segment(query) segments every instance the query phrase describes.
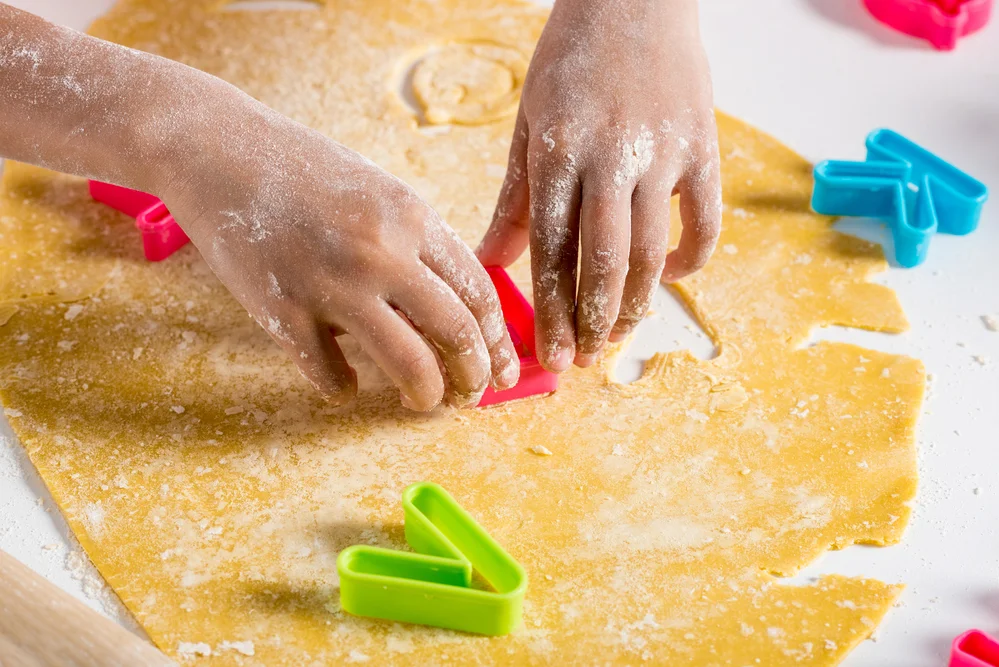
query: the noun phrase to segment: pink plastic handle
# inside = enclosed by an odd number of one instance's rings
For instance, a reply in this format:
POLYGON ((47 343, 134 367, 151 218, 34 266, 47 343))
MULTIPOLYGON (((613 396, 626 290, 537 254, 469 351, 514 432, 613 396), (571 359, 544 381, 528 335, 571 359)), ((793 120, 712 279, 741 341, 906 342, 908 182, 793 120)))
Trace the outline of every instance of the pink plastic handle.
POLYGON ((183 230, 176 222, 163 203, 157 200, 156 204, 140 213, 136 219, 136 225, 142 234, 145 257, 150 261, 157 262, 165 259, 189 242, 189 238, 183 230))
POLYGON ((143 192, 107 183, 91 180, 89 184, 89 191, 93 199, 109 206, 131 217, 135 218, 143 211, 161 201, 154 196, 143 192))
POLYGON ((487 267, 486 269, 497 291, 502 309, 521 364, 520 377, 518 384, 509 389, 499 392, 491 388, 487 389, 477 407, 482 407, 537 395, 553 393, 557 388, 558 380, 556 375, 545 370, 537 359, 535 352, 534 321, 534 310, 509 276, 506 271, 499 267, 487 267))
POLYGON ((163 202, 153 195, 116 185, 90 180, 89 189, 92 198, 136 219, 136 225, 142 234, 144 253, 148 261, 158 262, 165 259, 189 242, 188 236, 172 217, 163 202))
POLYGON ((952 652, 949 667, 999 667, 999 643, 994 638, 979 630, 970 630, 954 640, 952 647, 952 652))
POLYGON ((870 13, 879 21, 903 33, 929 41, 937 50, 951 50, 955 48, 959 39, 978 31, 988 23, 992 12, 993 0, 864 0, 865 5, 870 13))

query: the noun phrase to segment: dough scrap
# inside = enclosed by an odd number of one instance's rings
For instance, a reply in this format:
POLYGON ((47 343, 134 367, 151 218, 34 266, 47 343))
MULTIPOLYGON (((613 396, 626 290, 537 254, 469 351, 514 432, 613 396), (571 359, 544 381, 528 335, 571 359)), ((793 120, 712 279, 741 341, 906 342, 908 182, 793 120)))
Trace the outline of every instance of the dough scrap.
MULTIPOLYGON (((84 181, 9 163, 0 194, 0 246, 20 292, 47 297, 23 302, 0 334, 0 394, 14 429, 90 557, 156 643, 174 658, 206 665, 409 664, 549 664, 834 665, 874 630, 902 588, 870 579, 828 576, 809 586, 782 586, 774 575, 792 575, 829 548, 898 542, 907 523, 916 482, 914 431, 924 387, 923 365, 913 359, 835 343, 805 344, 812 328, 835 324, 893 332, 907 327, 894 293, 867 280, 887 267, 879 247, 831 230, 831 220, 809 213, 810 165, 762 132, 719 113, 726 207, 721 249, 705 269, 676 288, 720 350, 707 362, 681 350, 655 355, 639 381, 623 385, 613 380, 614 352, 592 369, 567 372, 555 396, 470 411, 440 409, 430 416, 409 413, 377 369, 345 340, 362 392, 351 407, 324 405, 277 347, 226 292, 190 246, 165 263, 146 263, 129 220, 89 201, 84 181), (351 617, 338 608, 335 558, 340 549, 357 542, 404 548, 399 493, 410 482, 427 479, 443 484, 526 568, 530 579, 523 629, 505 638, 485 638, 351 617), (184 648, 232 646, 252 641, 253 656, 222 650, 200 658, 184 648), (61 280, 87 298, 69 320, 61 280), (536 456, 529 448, 541 442, 558 456, 536 456)), ((490 40, 529 54, 545 22, 545 10, 507 0, 331 1, 317 12, 221 12, 217 0, 126 0, 93 26, 94 34, 179 59, 228 79, 269 104, 365 153, 418 189, 471 244, 484 232, 502 177, 513 120, 421 130, 393 84, 410 57, 442 42, 490 40)), ((526 258, 512 269, 523 289, 530 285, 526 258)))

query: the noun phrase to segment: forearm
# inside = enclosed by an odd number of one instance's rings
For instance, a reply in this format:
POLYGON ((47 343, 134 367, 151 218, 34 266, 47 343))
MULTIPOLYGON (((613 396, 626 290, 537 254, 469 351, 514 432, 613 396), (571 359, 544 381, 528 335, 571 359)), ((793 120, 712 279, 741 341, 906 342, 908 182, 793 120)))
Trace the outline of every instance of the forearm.
POLYGON ((593 2, 593 0, 555 0, 554 6, 563 11, 568 10, 576 10, 585 11, 595 16, 603 16, 608 19, 640 15, 648 16, 661 15, 671 16, 675 21, 692 19, 696 21, 698 10, 698 0, 605 0, 601 2, 593 2))
POLYGON ((198 137, 211 136, 212 130, 203 119, 232 117, 227 111, 249 103, 243 94, 220 80, 176 62, 106 42, 47 22, 30 14, 0 3, 0 156, 152 192, 166 187, 198 137))

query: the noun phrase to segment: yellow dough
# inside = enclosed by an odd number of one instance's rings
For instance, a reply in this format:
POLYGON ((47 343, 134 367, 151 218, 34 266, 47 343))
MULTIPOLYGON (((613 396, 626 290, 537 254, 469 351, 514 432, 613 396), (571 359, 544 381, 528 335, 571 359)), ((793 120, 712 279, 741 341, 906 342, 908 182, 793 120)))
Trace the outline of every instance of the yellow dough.
MULTIPOLYGON (((831 220, 809 213, 810 165, 770 137, 719 113, 726 207, 723 237, 709 266, 678 289, 720 350, 709 362, 681 350, 654 356, 635 384, 614 382, 612 357, 593 369, 568 372, 554 396, 479 410, 411 414, 373 365, 351 348, 362 388, 357 402, 338 410, 324 405, 281 352, 218 283, 191 246, 162 264, 145 263, 132 221, 88 200, 85 181, 9 163, 0 197, 1 309, 18 306, 0 332, 0 384, 12 425, 89 555, 154 641, 173 657, 203 665, 653 664, 745 667, 836 664, 878 625, 902 588, 872 580, 832 576, 800 588, 779 583, 830 548, 898 542, 906 525, 916 485, 914 430, 925 382, 919 361, 842 344, 805 344, 812 328, 835 324, 893 332, 907 327, 894 293, 867 280, 886 267, 880 248, 831 230, 831 220), (335 555, 358 542, 404 549, 400 490, 418 479, 439 482, 525 567, 530 578, 522 629, 507 637, 486 638, 352 617, 339 610, 335 555), (550 449, 551 457, 530 452, 537 443, 550 449)), ((358 149, 416 187, 471 244, 483 233, 500 186, 513 119, 493 103, 517 78, 472 59, 466 80, 461 59, 446 54, 429 62, 433 109, 461 124, 421 127, 396 88, 419 54, 440 53, 441 44, 487 44, 527 60, 545 22, 545 10, 507 0, 337 0, 311 11, 226 12, 217 2, 128 0, 94 25, 94 34, 185 61, 237 84, 270 105, 358 149), (463 79, 479 101, 454 107, 463 79)), ((528 288, 528 265, 521 260, 513 274, 528 288)))

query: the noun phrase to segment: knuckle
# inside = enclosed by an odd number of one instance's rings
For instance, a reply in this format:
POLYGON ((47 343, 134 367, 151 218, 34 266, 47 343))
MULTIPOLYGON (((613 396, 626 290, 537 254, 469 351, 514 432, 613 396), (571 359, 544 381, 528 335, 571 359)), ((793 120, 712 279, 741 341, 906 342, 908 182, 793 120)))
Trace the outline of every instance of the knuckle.
POLYGON ((529 153, 531 170, 528 174, 548 174, 572 171, 576 162, 580 140, 579 132, 563 121, 555 121, 549 124, 543 123, 539 124, 539 130, 533 135, 529 153))
POLYGON ((415 229, 422 230, 430 228, 442 222, 435 211, 419 199, 408 204, 402 213, 402 217, 415 229))
POLYGON ((624 256, 614 247, 603 246, 594 249, 589 258, 587 270, 596 280, 602 283, 623 278, 627 268, 627 262, 624 256))
POLYGON ((397 222, 383 215, 379 214, 371 217, 364 226, 362 233, 358 234, 355 252, 365 258, 376 258, 391 250, 398 241, 400 229, 397 222))
POLYGON ((442 328, 444 339, 441 343, 459 353, 471 352, 475 345, 478 331, 464 314, 459 312, 450 312, 447 316, 442 328))
POLYGON ((720 168, 720 158, 719 149, 716 136, 712 127, 712 130, 701 129, 698 133, 698 139, 695 144, 694 149, 691 156, 693 164, 702 168, 707 167, 712 169, 716 169, 720 168))
POLYGON ((637 272, 642 275, 660 273, 665 263, 666 250, 661 244, 638 244, 632 249, 629 261, 630 269, 637 272))
POLYGON ((531 244, 532 258, 542 266, 561 266, 569 259, 568 254, 573 251, 569 244, 574 240, 571 228, 554 220, 541 216, 535 217, 536 223, 531 228, 531 244))
POLYGON ((360 228, 364 241, 382 248, 390 248, 398 245, 401 240, 413 234, 421 234, 437 220, 436 213, 413 194, 407 192, 399 195, 389 195, 371 203, 366 218, 360 228))
POLYGON ((477 304, 478 311, 482 312, 480 326, 486 345, 491 349, 503 341, 506 330, 506 321, 498 298, 494 294, 490 294, 483 299, 482 304, 477 304))
POLYGON ((571 124, 565 120, 560 118, 554 118, 541 122, 538 135, 547 152, 555 153, 559 147, 567 147, 568 144, 573 141, 574 135, 570 128, 571 124))
POLYGON ((589 340, 606 336, 609 332, 614 318, 606 295, 602 294, 585 298, 580 302, 577 315, 577 323, 581 340, 589 340))
POLYGON ((648 313, 654 292, 658 283, 654 283, 649 291, 647 295, 637 295, 623 300, 618 317, 618 323, 625 325, 629 328, 636 326, 648 313))

